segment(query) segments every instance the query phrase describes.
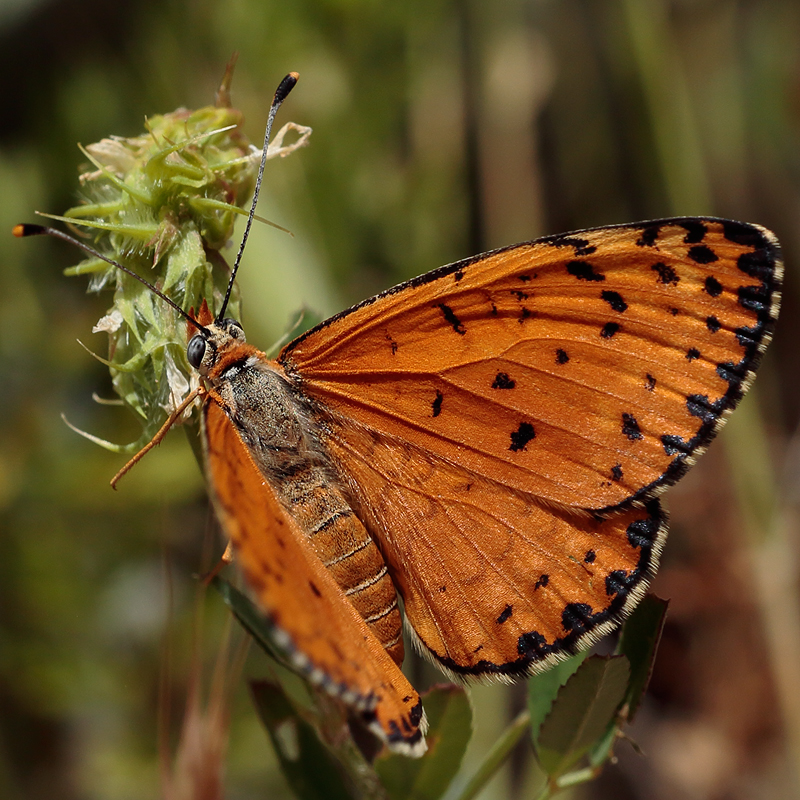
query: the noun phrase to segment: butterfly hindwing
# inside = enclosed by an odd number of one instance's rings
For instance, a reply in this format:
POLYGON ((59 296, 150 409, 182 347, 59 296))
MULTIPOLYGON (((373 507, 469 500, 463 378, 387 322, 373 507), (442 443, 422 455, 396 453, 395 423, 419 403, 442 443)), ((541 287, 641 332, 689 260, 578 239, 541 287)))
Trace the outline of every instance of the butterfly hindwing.
POLYGON ((546 506, 532 496, 508 490, 400 440, 379 435, 342 420, 327 419, 327 449, 353 491, 360 516, 377 540, 394 580, 403 597, 406 616, 423 648, 451 675, 463 677, 513 677, 543 670, 573 651, 583 649, 613 627, 637 602, 655 572, 666 533, 666 522, 656 499, 604 519, 546 506))
POLYGON ((309 545, 305 537, 258 470, 246 446, 223 409, 210 397, 204 407, 204 437, 209 483, 222 526, 234 546, 238 563, 275 632, 275 639, 296 667, 309 679, 360 712, 372 729, 396 751, 416 756, 425 751, 424 717, 419 696, 352 606, 309 545))
POLYGON ((393 435, 511 489, 530 493, 547 502, 602 512, 652 496, 678 478, 705 447, 749 383, 777 318, 781 266, 778 246, 772 234, 757 226, 720 220, 690 218, 609 227, 541 239, 450 265, 391 289, 324 322, 286 347, 279 358, 310 398, 380 434, 393 435))

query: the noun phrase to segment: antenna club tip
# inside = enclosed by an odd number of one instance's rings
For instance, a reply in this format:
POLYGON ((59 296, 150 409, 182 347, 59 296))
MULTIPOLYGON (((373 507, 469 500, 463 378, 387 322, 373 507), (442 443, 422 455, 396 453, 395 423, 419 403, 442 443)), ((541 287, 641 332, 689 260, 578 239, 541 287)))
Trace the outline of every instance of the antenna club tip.
POLYGON ((15 237, 20 238, 47 233, 47 228, 37 224, 21 223, 15 225, 12 229, 12 233, 15 237))
POLYGON ((299 79, 299 74, 296 72, 292 72, 285 76, 276 90, 273 105, 282 103, 294 87, 299 79))

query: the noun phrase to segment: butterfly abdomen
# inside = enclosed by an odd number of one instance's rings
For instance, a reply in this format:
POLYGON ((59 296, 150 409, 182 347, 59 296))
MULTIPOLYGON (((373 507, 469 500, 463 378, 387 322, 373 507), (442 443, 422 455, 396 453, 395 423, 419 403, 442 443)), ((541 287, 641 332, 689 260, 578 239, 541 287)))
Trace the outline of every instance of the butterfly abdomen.
POLYGON ((344 498, 338 487, 331 483, 329 475, 324 468, 313 464, 289 476, 285 476, 276 488, 282 501, 309 539, 315 552, 353 605, 394 660, 399 664, 403 658, 402 623, 398 607, 397 594, 380 551, 362 523, 344 498))

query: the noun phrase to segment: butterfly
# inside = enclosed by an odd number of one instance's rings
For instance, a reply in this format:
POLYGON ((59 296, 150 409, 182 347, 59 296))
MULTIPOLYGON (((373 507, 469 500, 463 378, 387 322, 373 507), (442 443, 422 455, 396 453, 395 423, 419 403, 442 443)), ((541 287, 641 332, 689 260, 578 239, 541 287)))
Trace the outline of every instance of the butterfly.
MULTIPOLYGON (((748 388, 777 320, 782 273, 780 249, 774 234, 758 225, 691 216, 612 226, 547 237, 461 260, 401 284, 329 318, 286 345, 274 361, 247 341, 240 322, 224 317, 227 298, 214 316, 204 303, 195 318, 176 307, 189 321, 188 359, 203 381, 178 412, 201 394, 201 433, 210 492, 225 534, 280 647, 297 670, 351 707, 392 750, 414 757, 425 753, 425 720, 420 697, 402 672, 403 623, 414 645, 453 678, 514 680, 544 670, 610 632, 635 606, 655 573, 668 529, 658 496, 693 465, 748 388)), ((46 233, 67 236, 39 226, 16 226, 16 236, 46 233)))
POLYGON ((608 227, 540 239, 451 264, 389 290, 329 319, 288 344, 274 362, 247 342, 238 322, 202 315, 186 352, 209 387, 202 411, 208 476, 217 509, 248 582, 290 656, 307 677, 360 710, 390 748, 414 756, 424 750, 420 699, 399 669, 403 654, 398 598, 402 598, 408 630, 419 649, 453 677, 516 678, 542 670, 611 630, 634 606, 654 574, 667 531, 657 495, 683 475, 712 438, 749 384, 777 317, 781 267, 777 240, 764 228, 724 220, 684 218, 608 227))

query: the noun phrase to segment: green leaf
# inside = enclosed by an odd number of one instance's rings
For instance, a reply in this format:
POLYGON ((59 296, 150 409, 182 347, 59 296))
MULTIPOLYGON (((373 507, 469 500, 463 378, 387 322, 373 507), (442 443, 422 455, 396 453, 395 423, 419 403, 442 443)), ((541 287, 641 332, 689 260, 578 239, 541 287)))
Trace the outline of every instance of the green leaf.
POLYGON ((665 621, 669 603, 648 592, 622 627, 617 651, 628 658, 631 670, 631 675, 624 700, 628 707, 626 716, 628 720, 632 720, 641 702, 650 679, 665 621))
POLYGON ((535 743, 538 736, 542 723, 551 710, 554 701, 560 689, 575 672, 587 657, 588 651, 583 651, 557 664, 546 672, 533 676, 528 682, 528 706, 531 722, 531 736, 535 743))
POLYGON ((601 737, 605 736, 617 710, 627 691, 630 669, 627 659, 623 656, 604 657, 595 655, 588 658, 560 690, 550 713, 542 724, 536 742, 537 752, 540 764, 551 780, 563 774, 594 746, 601 737))
POLYGON ((391 800, 436 800, 442 796, 458 771, 472 733, 472 710, 464 688, 451 685, 434 686, 423 697, 423 703, 429 724, 427 739, 429 749, 422 758, 413 760, 394 754, 388 754, 377 759, 374 766, 391 800))
POLYGON ((322 743, 313 728, 297 714, 289 700, 280 687, 267 681, 251 682, 254 703, 261 719, 268 731, 285 777, 298 798, 302 800, 351 800, 354 796, 348 791, 346 783, 334 757, 322 743))

